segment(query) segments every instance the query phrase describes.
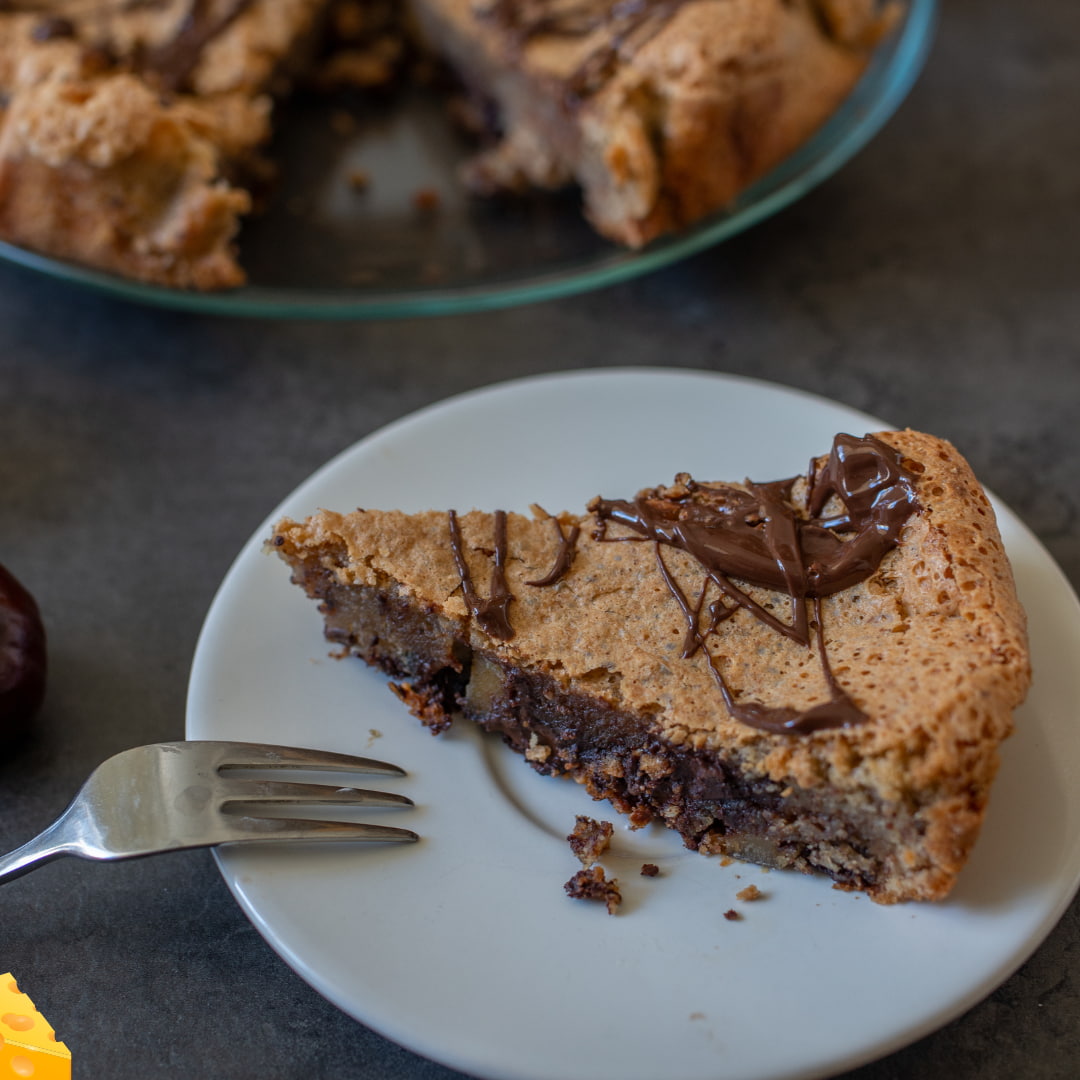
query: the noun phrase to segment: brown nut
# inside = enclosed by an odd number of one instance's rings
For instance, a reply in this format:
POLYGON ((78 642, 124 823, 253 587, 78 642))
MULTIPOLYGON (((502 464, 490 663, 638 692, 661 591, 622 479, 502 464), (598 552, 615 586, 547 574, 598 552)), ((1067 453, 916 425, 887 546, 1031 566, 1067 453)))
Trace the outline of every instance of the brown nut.
POLYGON ((47 664, 46 637, 37 604, 31 595, 10 572, 0 565, 0 745, 25 733, 44 698, 47 664))

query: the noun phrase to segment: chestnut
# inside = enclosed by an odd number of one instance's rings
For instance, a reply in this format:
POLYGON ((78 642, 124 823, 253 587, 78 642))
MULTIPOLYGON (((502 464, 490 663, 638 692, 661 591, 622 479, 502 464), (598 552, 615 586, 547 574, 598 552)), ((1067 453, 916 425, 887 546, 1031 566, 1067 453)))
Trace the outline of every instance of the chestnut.
POLYGON ((8 742, 25 733, 44 698, 47 664, 46 635, 37 605, 33 597, 6 568, 0 565, 0 743, 8 742))

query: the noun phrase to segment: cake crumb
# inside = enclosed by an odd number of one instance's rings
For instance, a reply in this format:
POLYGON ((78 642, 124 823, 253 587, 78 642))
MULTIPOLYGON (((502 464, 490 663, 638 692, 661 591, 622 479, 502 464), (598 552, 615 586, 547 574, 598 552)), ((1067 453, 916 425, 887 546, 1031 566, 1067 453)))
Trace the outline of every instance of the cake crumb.
POLYGON ((736 893, 736 898, 747 903, 761 899, 764 895, 755 884, 751 884, 736 893))
POLYGON ((581 869, 563 886, 566 892, 571 898, 601 901, 605 903, 609 915, 614 915, 623 898, 619 890, 617 879, 607 879, 602 867, 596 866, 591 869, 581 869))
POLYGON ((525 758, 530 761, 542 763, 547 761, 552 753, 551 747, 541 743, 536 733, 532 732, 530 735, 530 739, 528 747, 525 751, 525 758))
POLYGON ((724 914, 724 918, 729 921, 740 921, 743 917, 741 914, 733 909, 728 909, 724 914))
POLYGON ((646 863, 642 865, 640 872, 642 876, 651 877, 657 877, 660 872, 659 868, 656 864, 650 863, 646 863))
POLYGON ((608 847, 613 833, 613 825, 608 822, 600 822, 584 815, 577 815, 574 830, 566 837, 574 853, 585 868, 590 868, 608 847))
POLYGON ((728 867, 732 865, 735 860, 731 857, 726 855, 721 857, 719 866, 724 867, 728 867))

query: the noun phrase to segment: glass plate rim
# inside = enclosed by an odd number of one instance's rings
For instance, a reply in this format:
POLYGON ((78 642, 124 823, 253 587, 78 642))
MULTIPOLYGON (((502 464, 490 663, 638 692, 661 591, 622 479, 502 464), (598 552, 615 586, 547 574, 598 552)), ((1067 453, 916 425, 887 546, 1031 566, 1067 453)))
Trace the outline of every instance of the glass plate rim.
POLYGON ((939 0, 908 0, 903 26, 889 50, 872 63, 853 95, 803 147, 748 189, 730 212, 719 215, 686 232, 637 251, 618 249, 589 261, 584 269, 554 268, 502 284, 494 282, 402 291, 301 290, 252 286, 221 293, 188 292, 135 281, 58 259, 0 241, 0 260, 110 296, 164 309, 246 318, 387 319, 473 313, 562 298, 627 281, 680 261, 731 238, 794 203, 842 167, 872 139, 902 103, 921 72, 932 45, 939 0))

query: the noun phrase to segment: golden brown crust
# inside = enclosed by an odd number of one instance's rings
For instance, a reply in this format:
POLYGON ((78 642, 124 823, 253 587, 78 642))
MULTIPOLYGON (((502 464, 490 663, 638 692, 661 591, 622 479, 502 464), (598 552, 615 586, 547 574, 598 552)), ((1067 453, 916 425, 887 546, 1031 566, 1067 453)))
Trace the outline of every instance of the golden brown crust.
MULTIPOLYGON (((763 732, 728 715, 708 662, 700 655, 682 659, 685 619, 658 571, 653 544, 597 542, 590 515, 560 518, 566 530, 574 522, 582 527, 572 568, 556 586, 528 586, 550 570, 558 542, 551 520, 508 515, 507 567, 514 637, 507 641, 486 634, 464 605, 445 511, 409 515, 394 511, 321 512, 302 523, 283 521, 275 528, 276 549, 295 566, 314 561, 339 584, 387 590, 448 620, 474 649, 511 668, 540 672, 569 693, 586 694, 646 719, 662 743, 735 762, 743 775, 793 799, 827 796, 845 804, 853 815, 879 813, 881 806, 901 808, 911 827, 897 850, 891 878, 875 888, 874 899, 939 898, 947 893, 975 841, 998 764, 998 745, 1012 732, 1012 711, 1023 700, 1030 678, 1025 622, 991 506, 963 458, 950 444, 908 430, 878 436, 900 451, 918 479, 919 508, 902 531, 900 543, 867 581, 822 600, 826 648, 835 677, 870 719, 864 724, 797 735, 763 732)), ((807 709, 830 695, 816 654, 740 611, 710 634, 708 649, 738 698, 807 709)), ((489 580, 493 516, 474 510, 459 517, 465 553, 475 581, 489 580)), ((687 555, 672 550, 663 557, 688 596, 700 588, 700 570, 687 555)), ((786 615, 787 598, 747 587, 759 601, 786 615)), ((733 851, 721 841, 708 841, 704 850, 733 851)))
POLYGON ((235 286, 244 280, 232 246, 240 216, 250 209, 250 197, 223 180, 213 115, 188 104, 163 105, 143 83, 126 74, 79 81, 50 79, 23 89, 7 110, 0 133, 0 237, 30 248, 160 284, 207 289, 235 286))

